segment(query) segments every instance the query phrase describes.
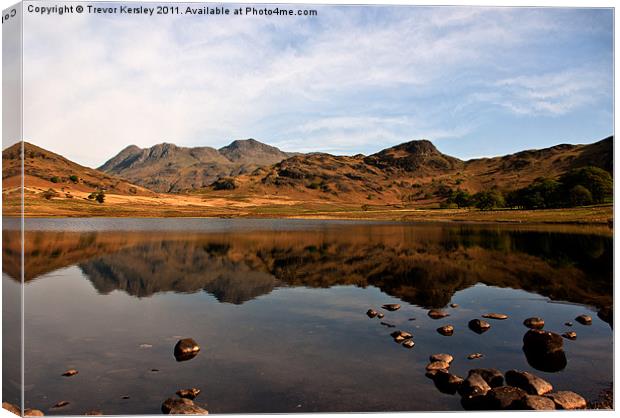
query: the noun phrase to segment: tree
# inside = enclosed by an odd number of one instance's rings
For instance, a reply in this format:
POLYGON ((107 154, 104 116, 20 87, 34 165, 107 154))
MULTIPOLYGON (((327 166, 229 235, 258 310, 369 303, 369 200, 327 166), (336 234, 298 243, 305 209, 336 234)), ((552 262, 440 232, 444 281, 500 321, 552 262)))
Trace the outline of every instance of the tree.
POLYGON ((57 183, 61 180, 56 176, 54 176, 49 180, 53 183, 57 183))
POLYGON ((597 167, 587 166, 569 171, 560 177, 560 181, 563 185, 566 193, 571 191, 575 186, 580 185, 587 189, 591 194, 593 203, 601 203, 613 195, 613 179, 610 173, 597 167))
POLYGON ((575 185, 569 192, 569 196, 568 196, 571 206, 581 206, 588 205, 592 203, 592 195, 588 189, 581 185, 575 185))
POLYGON ((76 175, 70 175, 69 178, 73 183, 77 183, 78 181, 78 176, 76 175))
POLYGON ((101 204, 104 203, 105 199, 105 195, 104 191, 100 190, 101 191, 92 192, 88 197, 88 199, 93 200, 93 199, 97 201, 97 202, 101 204))
POLYGON ((503 207, 505 203, 503 196, 499 191, 495 190, 491 191, 488 191, 476 193, 473 197, 476 207, 482 210, 490 210, 496 208, 503 207))

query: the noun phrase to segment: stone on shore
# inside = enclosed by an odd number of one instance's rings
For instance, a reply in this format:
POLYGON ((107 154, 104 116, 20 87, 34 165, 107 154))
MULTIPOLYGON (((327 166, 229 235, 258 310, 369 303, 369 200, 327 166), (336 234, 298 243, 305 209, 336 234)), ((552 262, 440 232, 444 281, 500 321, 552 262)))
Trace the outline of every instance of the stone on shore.
POLYGON ((521 410, 555 410, 555 402, 548 398, 543 396, 533 395, 526 394, 520 401, 515 404, 515 408, 521 410))
POLYGON ((61 375, 67 377, 68 377, 76 375, 79 373, 78 370, 74 369, 70 369, 66 371, 61 375))
POLYGON ((378 312, 372 309, 369 309, 366 313, 366 314, 369 318, 373 318, 377 316, 378 314, 378 312))
POLYGON ((543 395, 553 390, 553 386, 545 380, 527 371, 510 370, 505 373, 506 384, 513 386, 519 387, 531 395, 543 395))
POLYGON ((449 364, 453 361, 453 356, 449 354, 442 353, 438 353, 430 356, 430 361, 432 362, 441 361, 445 362, 449 364))
POLYGON ((469 321, 468 326, 471 330, 479 334, 481 334, 487 331, 491 326, 488 322, 480 319, 471 319, 473 320, 469 321))
POLYGON ((504 377, 500 370, 493 368, 479 368, 477 369, 473 369, 469 371, 468 375, 475 374, 479 375, 488 383, 490 387, 496 387, 503 386, 504 382, 504 377))
POLYGON ((433 319, 440 319, 448 316, 450 315, 446 312, 442 310, 436 309, 432 309, 428 311, 428 316, 433 319))
POLYGON ((389 311, 395 311, 399 309, 400 309, 401 305, 399 304, 385 304, 381 306, 383 307, 382 308, 389 311))
POLYGON ((508 318, 508 315, 499 313, 489 313, 482 315, 483 318, 500 320, 504 320, 508 318))
POLYGON ((586 408, 587 403, 585 399, 579 395, 573 392, 569 391, 557 391, 559 392, 550 393, 546 395, 549 398, 555 403, 557 409, 573 410, 574 409, 582 409, 586 408))
POLYGON ((172 415, 181 414, 204 415, 209 414, 207 410, 194 404, 192 400, 184 398, 174 399, 169 397, 162 405, 161 409, 164 414, 170 414, 172 415))
POLYGON ((437 330, 438 333, 445 336, 449 336, 453 335, 454 331, 454 327, 451 325, 444 325, 446 326, 439 327, 437 330))
POLYGON ((532 317, 524 320, 524 325, 529 328, 534 329, 541 329, 543 328, 545 323, 543 319, 539 317, 532 317))
POLYGON ((592 320, 591 316, 583 314, 584 315, 580 315, 574 319, 576 320, 576 321, 583 325, 590 325, 592 324, 592 320))
POLYGON ((178 341, 174 348, 174 355, 177 361, 185 361, 189 360, 193 358, 198 354, 200 350, 200 346, 191 338, 186 338, 178 341))
POLYGON ((179 397, 183 398, 192 399, 192 400, 196 398, 201 392, 201 390, 197 388, 192 388, 188 389, 186 389, 178 390, 176 393, 179 397))

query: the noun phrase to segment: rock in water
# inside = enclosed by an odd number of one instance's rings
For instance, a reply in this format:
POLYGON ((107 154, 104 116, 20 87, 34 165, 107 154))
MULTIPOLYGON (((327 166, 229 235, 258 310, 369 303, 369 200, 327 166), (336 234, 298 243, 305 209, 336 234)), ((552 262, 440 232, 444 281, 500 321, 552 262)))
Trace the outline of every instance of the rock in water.
POLYGON ((384 318, 385 315, 383 313, 379 313, 378 312, 377 317, 380 319, 384 318))
POLYGON ((437 389, 443 393, 452 394, 456 393, 458 387, 462 384, 463 380, 462 378, 456 375, 450 373, 444 369, 439 369, 431 376, 430 376, 433 380, 437 389))
POLYGON ((463 398, 471 398, 477 396, 485 395, 491 388, 487 383, 480 375, 473 373, 468 376, 459 387, 459 392, 463 398))
POLYGON ((24 416, 44 416, 44 413, 41 411, 37 409, 33 409, 29 408, 24 410, 24 416))
POLYGON ((551 352, 563 349, 563 340, 561 336, 555 333, 547 331, 533 329, 529 329, 524 336, 523 340, 524 346, 537 352, 551 352))
POLYGON ((527 360, 530 365, 538 370, 549 372, 556 372, 564 369, 567 364, 566 356, 563 350, 563 338, 559 335, 555 333, 541 330, 531 329, 524 335, 523 342, 523 350, 527 360))
POLYGON ((70 404, 70 402, 66 401, 65 400, 57 402, 54 406, 53 404, 52 408, 61 408, 70 404))
POLYGON ((584 409, 587 404, 585 399, 579 395, 573 392, 569 391, 559 391, 554 393, 550 393, 545 395, 553 401, 558 409, 564 409, 568 410, 577 409, 584 409))
POLYGON ((446 312, 442 310, 434 309, 430 309, 427 315, 433 319, 438 319, 443 318, 448 316, 450 315, 446 312))
POLYGON ((519 388, 510 386, 499 386, 491 389, 486 396, 489 408, 498 410, 505 409, 515 409, 519 402, 527 395, 525 391, 519 388))
POLYGON ((453 361, 453 356, 449 354, 442 353, 438 353, 430 356, 430 361, 432 362, 441 361, 445 362, 449 364, 453 361))
POLYGON ((1 407, 19 416, 21 416, 21 408, 16 405, 12 404, 8 402, 3 402, 1 407))
POLYGON ((534 329, 541 329, 543 328, 545 323, 543 319, 538 317, 532 317, 525 320, 524 321, 524 325, 529 328, 534 329))
POLYGON ((484 356, 483 355, 482 353, 472 353, 467 356, 467 357, 469 360, 478 359, 484 356))
POLYGON ((198 354, 200 350, 200 346, 196 342, 196 341, 190 338, 186 338, 178 341, 174 348, 174 355, 177 361, 185 361, 189 360, 193 358, 198 354))
POLYGON ((377 316, 378 314, 378 312, 372 309, 369 309, 366 313, 366 314, 369 318, 373 318, 377 316))
POLYGON ((395 311, 401 308, 400 304, 385 304, 381 307, 384 309, 390 311, 395 311))
POLYGON ((445 336, 449 336, 453 335, 454 329, 455 328, 451 325, 446 325, 437 329, 437 332, 445 336))
POLYGON ((99 410, 90 410, 86 412, 85 411, 84 415, 89 416, 99 416, 103 415, 103 411, 99 410))
POLYGON ((193 400, 194 399, 200 394, 201 390, 196 388, 191 388, 189 389, 183 389, 176 392, 177 395, 182 398, 192 399, 193 400))
POLYGON ((191 400, 184 398, 177 399, 169 398, 162 405, 161 411, 165 414, 169 414, 173 415, 180 414, 207 415, 208 411, 194 404, 195 403, 191 400))
POLYGON ((484 318, 500 320, 504 320, 508 318, 508 315, 503 314, 499 313, 488 313, 481 316, 484 318))
POLYGON ((575 331, 568 331, 561 335, 565 338, 571 340, 575 340, 577 337, 577 335, 575 331))
POLYGON ((592 323, 592 318, 588 315, 583 314, 575 318, 576 321, 583 325, 591 325, 592 323))
POLYGON ((413 340, 411 339, 406 339, 402 344, 404 347, 409 348, 413 348, 415 344, 413 340))
POLYGON ((76 369, 70 369, 66 371, 61 375, 67 377, 68 377, 76 375, 79 373, 76 369))
POLYGON ((411 339, 413 335, 407 332, 403 331, 398 330, 400 331, 395 331, 390 334, 395 341, 396 342, 400 343, 404 341, 404 340, 411 339))
POLYGON ((491 325, 486 321, 478 319, 471 319, 473 320, 469 321, 468 326, 471 330, 479 334, 481 334, 485 332, 489 329, 490 329, 491 325))
POLYGON ((564 325, 569 326, 573 326, 573 323, 571 322, 565 322, 564 325))
POLYGON ((441 370, 441 369, 445 370, 449 369, 450 365, 449 363, 442 361, 436 361, 429 363, 426 367, 426 371, 437 370, 441 370))
POLYGON ((498 369, 492 368, 479 368, 477 369, 473 369, 469 371, 468 375, 475 374, 479 375, 488 383, 490 387, 496 387, 503 386, 504 381, 504 377, 502 373, 498 369))
POLYGON ((514 405, 516 409, 523 410, 555 410, 555 403, 550 399, 546 397, 534 395, 526 395, 519 401, 514 405))
POLYGON ((459 304, 453 303, 452 302, 449 306, 452 308, 456 308, 459 307, 459 304))
POLYGON ((505 376, 507 384, 513 386, 521 388, 529 394, 534 395, 543 395, 553 390, 553 386, 545 380, 531 373, 524 371, 510 370, 507 371, 505 376))

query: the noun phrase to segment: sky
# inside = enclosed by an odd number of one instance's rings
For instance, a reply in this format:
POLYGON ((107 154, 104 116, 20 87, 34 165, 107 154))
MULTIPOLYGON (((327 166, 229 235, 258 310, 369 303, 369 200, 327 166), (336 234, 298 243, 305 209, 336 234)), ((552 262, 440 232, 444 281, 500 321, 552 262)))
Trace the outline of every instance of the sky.
POLYGON ((169 16, 68 14, 45 16, 27 12, 24 21, 24 139, 86 166, 97 167, 131 143, 145 148, 165 141, 184 146, 224 146, 236 139, 253 138, 288 151, 318 151, 344 155, 369 154, 400 143, 422 138, 431 140, 442 152, 464 159, 505 154, 564 143, 590 143, 613 134, 613 13, 611 9, 433 7, 396 6, 295 6, 291 9, 310 8, 318 11, 318 16, 169 16))

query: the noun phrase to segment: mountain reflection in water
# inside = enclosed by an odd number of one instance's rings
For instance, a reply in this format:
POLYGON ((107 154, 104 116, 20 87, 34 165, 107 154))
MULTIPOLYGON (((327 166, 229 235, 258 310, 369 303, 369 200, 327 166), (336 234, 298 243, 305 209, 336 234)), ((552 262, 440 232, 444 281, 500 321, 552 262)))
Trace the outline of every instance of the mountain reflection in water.
MULTIPOLYGON (((462 226, 357 225, 313 231, 242 232, 218 233, 156 232, 123 232, 119 231, 89 232, 25 231, 25 280, 29 281, 62 267, 77 265, 101 295, 118 289, 141 298, 161 292, 189 293, 206 291, 225 303, 241 304, 286 286, 303 286, 311 288, 326 288, 338 285, 373 286, 390 295, 409 303, 427 308, 446 306, 455 292, 480 283, 493 286, 521 289, 558 300, 596 306, 603 320, 611 324, 613 247, 611 236, 596 234, 568 234, 560 232, 462 226)), ((13 278, 19 277, 19 232, 4 230, 3 270, 13 278)))

